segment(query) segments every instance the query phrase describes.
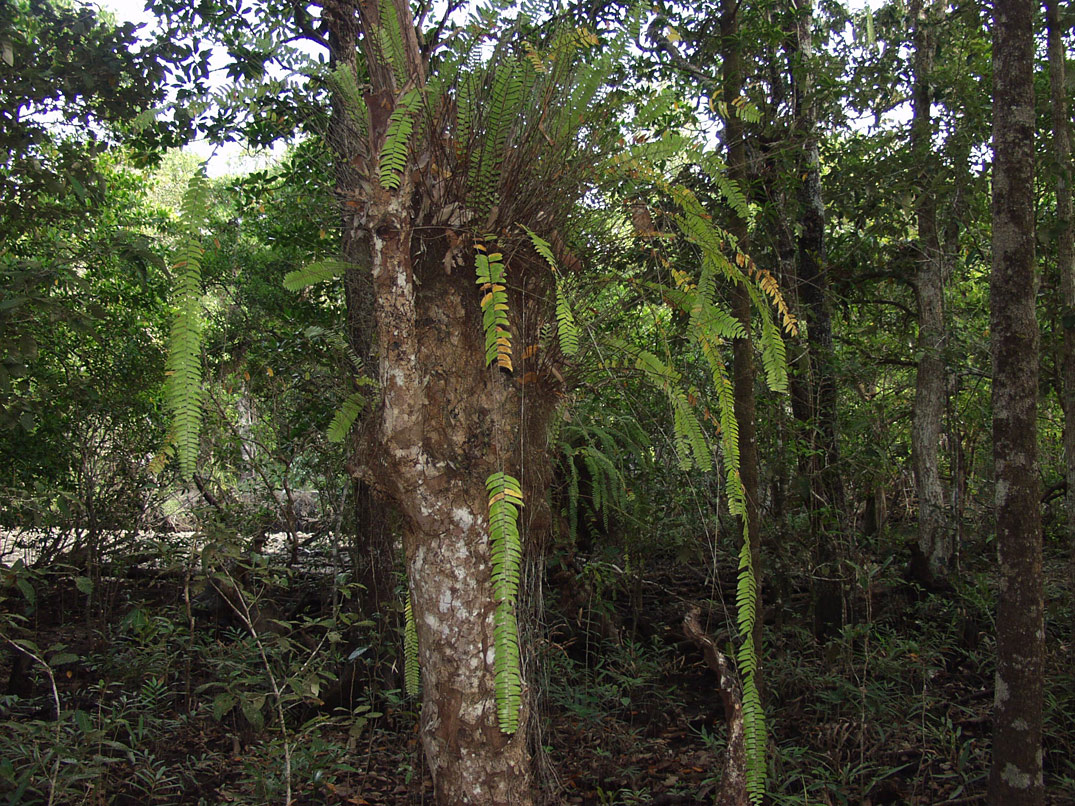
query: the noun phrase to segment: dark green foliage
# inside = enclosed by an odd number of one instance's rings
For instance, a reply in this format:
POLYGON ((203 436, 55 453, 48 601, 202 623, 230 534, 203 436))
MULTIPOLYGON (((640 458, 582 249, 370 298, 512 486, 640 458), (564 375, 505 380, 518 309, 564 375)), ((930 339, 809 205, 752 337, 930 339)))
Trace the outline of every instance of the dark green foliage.
POLYGON ((103 202, 108 189, 96 161, 109 147, 122 140, 139 141, 144 148, 162 133, 146 130, 136 136, 130 125, 136 116, 160 98, 163 69, 153 48, 138 47, 134 24, 109 25, 89 6, 66 7, 48 0, 8 0, 0 6, 0 235, 6 240, 16 238, 35 227, 73 215, 87 216, 103 202))

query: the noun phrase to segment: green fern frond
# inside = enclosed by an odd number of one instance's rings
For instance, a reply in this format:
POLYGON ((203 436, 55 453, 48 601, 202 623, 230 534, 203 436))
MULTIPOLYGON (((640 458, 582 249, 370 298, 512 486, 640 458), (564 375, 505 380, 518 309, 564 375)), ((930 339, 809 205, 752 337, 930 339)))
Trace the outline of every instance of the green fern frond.
POLYGON ((766 377, 767 384, 772 391, 784 393, 788 392, 788 380, 786 356, 786 346, 779 329, 773 321, 772 317, 763 315, 762 320, 761 340, 760 340, 762 362, 766 377))
POLYGON ((688 394, 681 388, 681 374, 652 353, 627 344, 620 340, 612 339, 613 344, 631 358, 635 369, 641 371, 643 377, 666 395, 672 407, 675 445, 680 466, 684 471, 696 467, 704 471, 712 467, 712 454, 688 394))
POLYGON ((399 189, 402 173, 405 169, 412 135, 414 128, 415 116, 420 107, 422 99, 422 92, 420 88, 412 88, 402 96, 389 118, 385 141, 379 157, 379 174, 381 186, 386 189, 399 189))
POLYGON ((201 358, 203 325, 201 267, 202 261, 201 230, 207 216, 210 186, 202 169, 190 178, 181 206, 182 224, 186 231, 178 247, 172 267, 175 284, 174 301, 175 313, 170 332, 168 354, 165 366, 164 398, 172 417, 172 440, 181 475, 189 479, 195 471, 199 450, 203 395, 201 358))
POLYGON ((366 105, 353 68, 346 63, 342 63, 335 69, 328 73, 326 80, 332 90, 336 92, 343 101, 344 107, 355 126, 361 135, 365 135, 367 131, 366 105))
POLYGON ((565 294, 562 281, 558 280, 556 286, 556 306, 557 330, 560 348, 565 356, 573 356, 578 353, 580 344, 578 328, 568 300, 565 294))
POLYGON ((355 392, 348 396, 341 406, 335 413, 326 431, 326 436, 329 442, 336 443, 342 442, 345 438, 367 402, 365 396, 360 392, 355 392))
POLYGON ((377 49, 384 63, 390 67, 396 80, 397 86, 401 87, 407 82, 409 74, 404 45, 403 31, 399 17, 391 0, 379 0, 379 11, 380 23, 373 34, 376 38, 377 49))
POLYGON ((418 641, 417 630, 412 608, 411 597, 408 590, 405 598, 404 609, 404 682, 406 694, 411 697, 417 697, 420 693, 420 668, 418 652, 418 641))
POLYGON ((522 62, 515 58, 507 58, 493 65, 491 94, 483 114, 482 127, 484 131, 479 147, 471 150, 468 177, 471 207, 481 216, 488 212, 496 203, 500 178, 499 169, 504 158, 508 135, 516 121, 523 96, 522 62))
POLYGON ((492 577, 496 607, 494 618, 494 668, 498 721, 502 731, 509 734, 518 731, 522 694, 522 681, 518 626, 515 612, 521 573, 522 547, 518 526, 519 509, 524 505, 521 487, 517 479, 502 472, 490 474, 486 482, 488 497, 490 546, 492 577))
POLYGON ((512 371, 511 335, 509 330, 508 311, 508 300, 506 286, 506 269, 501 252, 489 252, 489 248, 484 243, 475 242, 476 281, 483 294, 481 302, 486 351, 486 367, 495 361, 500 368, 512 371))
POLYGON ((530 239, 535 249, 538 253, 557 274, 560 271, 550 243, 536 234, 535 232, 525 225, 521 225, 524 230, 530 239))
POLYGON ((564 290, 563 281, 559 275, 559 268, 550 243, 539 236, 531 229, 522 225, 537 252, 549 265, 557 275, 556 286, 556 315, 558 326, 558 336, 561 350, 565 356, 573 356, 577 354, 579 349, 579 331, 564 290))
POLYGON ((724 199, 741 218, 748 221, 750 216, 748 203, 744 193, 737 183, 722 172, 717 172, 710 175, 724 199))
POLYGON ((750 554, 749 536, 744 517, 743 543, 740 549, 736 599, 737 623, 740 641, 737 653, 737 663, 743 690, 743 713, 747 787, 752 804, 761 804, 765 791, 766 755, 766 732, 764 711, 761 704, 757 680, 757 648, 754 641, 754 631, 757 615, 757 600, 756 577, 750 554))
POLYGON ((333 280, 344 275, 348 269, 355 265, 345 261, 334 259, 326 259, 309 264, 302 268, 288 272, 283 279, 283 285, 286 290, 294 292, 316 284, 333 280))

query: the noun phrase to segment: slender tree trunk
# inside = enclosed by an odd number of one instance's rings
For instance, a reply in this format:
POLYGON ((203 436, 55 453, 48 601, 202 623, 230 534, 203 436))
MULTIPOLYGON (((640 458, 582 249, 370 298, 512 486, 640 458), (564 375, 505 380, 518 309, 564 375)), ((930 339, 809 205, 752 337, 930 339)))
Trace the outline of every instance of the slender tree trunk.
POLYGON ((1033 189, 1034 176, 1033 3, 1029 0, 997 0, 994 6, 993 79, 993 262, 991 282, 991 331, 993 366, 993 425, 999 588, 993 750, 988 796, 992 806, 1042 805, 1044 792, 1041 749, 1043 652, 1044 642, 1041 529, 1036 449, 1038 362, 1038 330, 1035 308, 1036 288, 1033 189))
POLYGON ((946 579, 953 549, 951 536, 946 523, 939 459, 946 395, 945 365, 943 352, 946 335, 943 306, 944 262, 937 225, 936 177, 937 165, 932 146, 931 89, 930 84, 934 60, 936 15, 932 0, 913 0, 910 9, 914 25, 914 44, 912 97, 913 113, 910 142, 913 159, 919 169, 915 207, 917 221, 919 258, 914 282, 918 313, 917 368, 912 430, 912 455, 919 511, 917 553, 912 566, 926 584, 946 579))
MULTIPOLYGON (((763 612, 760 526, 758 509, 759 467, 755 419, 755 386, 753 348, 751 337, 751 301, 745 285, 736 285, 732 292, 732 313, 743 324, 747 337, 733 341, 733 377, 734 411, 739 430, 740 473, 746 500, 746 525, 757 595, 756 608, 758 615, 754 629, 754 644, 759 659, 755 679, 760 692, 762 688, 762 652, 763 612)), ((728 109, 733 110, 742 90, 741 48, 737 14, 739 0, 722 0, 721 28, 723 55, 723 97, 728 109)), ((727 149, 728 175, 745 191, 748 179, 747 159, 742 120, 731 110, 726 121, 725 135, 727 149)), ((733 214, 727 230, 737 239, 739 249, 746 254, 749 250, 747 221, 733 214)))
POLYGON ((1065 73, 1065 48, 1062 38, 1063 29, 1059 19, 1059 0, 1046 0, 1054 158, 1056 162, 1057 255, 1062 297, 1061 318, 1063 333, 1062 357, 1063 375, 1064 445, 1066 492, 1066 525, 1071 554, 1070 580, 1072 593, 1075 594, 1075 225, 1072 208, 1070 122, 1065 73))
POLYGON ((825 257, 825 208, 821 180, 816 107, 813 97, 813 3, 807 3, 797 9, 792 71, 795 94, 795 129, 802 141, 799 174, 803 177, 799 195, 800 208, 797 271, 798 295, 803 304, 812 382, 809 411, 810 467, 810 510, 820 577, 815 584, 813 598, 815 633, 820 639, 838 630, 842 621, 844 596, 840 558, 846 508, 845 491, 840 470, 834 349, 825 257))

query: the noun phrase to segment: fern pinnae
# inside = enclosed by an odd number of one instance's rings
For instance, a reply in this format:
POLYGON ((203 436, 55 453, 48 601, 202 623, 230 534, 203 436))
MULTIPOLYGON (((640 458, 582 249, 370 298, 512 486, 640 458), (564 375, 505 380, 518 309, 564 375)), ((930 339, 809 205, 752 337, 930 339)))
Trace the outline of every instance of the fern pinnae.
POLYGON ((168 354, 166 361, 164 393, 166 405, 172 416, 172 443, 182 477, 190 479, 196 468, 199 451, 203 396, 201 359, 204 318, 201 302, 202 296, 201 266, 204 253, 201 244, 201 230, 207 216, 209 193, 208 181, 202 168, 191 176, 181 206, 182 224, 185 231, 178 248, 172 268, 176 284, 174 300, 175 312, 170 332, 168 354))
POLYGON ((381 186, 386 189, 398 189, 406 166, 416 114, 421 105, 422 93, 420 88, 415 87, 406 91, 399 100, 389 119, 384 143, 379 158, 379 176, 381 186))
POLYGON ((343 62, 336 69, 328 73, 326 82, 333 91, 337 93, 344 103, 344 107, 359 133, 364 136, 369 128, 365 112, 366 106, 355 73, 351 65, 343 62))
POLYGON ((481 303, 486 352, 486 366, 496 363, 498 367, 513 372, 511 342, 508 315, 509 310, 506 284, 506 269, 501 252, 489 252, 489 248, 485 243, 475 242, 475 261, 476 281, 483 295, 481 303))
POLYGON ((496 606, 494 617, 494 670, 498 720, 502 732, 512 734, 518 730, 522 695, 522 683, 518 628, 516 610, 521 573, 522 547, 518 526, 519 509, 524 505, 519 480, 499 470, 487 478, 489 530, 493 589, 496 606))
POLYGON ((416 623, 413 614, 410 591, 407 591, 404 606, 404 683, 406 694, 411 697, 416 697, 421 693, 420 676, 419 649, 416 623))
POLYGON ((380 0, 378 5, 379 25, 374 29, 379 53, 384 63, 388 65, 392 71, 398 86, 402 86, 406 83, 409 73, 404 44, 403 32, 401 22, 394 6, 391 0, 380 0))
POLYGON ((346 398, 334 415, 326 431, 326 437, 330 443, 342 443, 367 402, 365 396, 360 392, 354 392, 346 398))
POLYGON ((326 259, 309 264, 302 268, 288 272, 283 279, 283 287, 290 291, 297 291, 316 284, 333 280, 344 275, 347 270, 356 266, 345 261, 334 259, 326 259))
POLYGON ((555 310, 558 327, 557 331, 561 351, 567 356, 575 356, 579 350, 579 331, 564 288, 564 282, 560 274, 558 265, 550 243, 539 236, 528 227, 522 225, 536 251, 549 265, 556 275, 555 298, 555 310))

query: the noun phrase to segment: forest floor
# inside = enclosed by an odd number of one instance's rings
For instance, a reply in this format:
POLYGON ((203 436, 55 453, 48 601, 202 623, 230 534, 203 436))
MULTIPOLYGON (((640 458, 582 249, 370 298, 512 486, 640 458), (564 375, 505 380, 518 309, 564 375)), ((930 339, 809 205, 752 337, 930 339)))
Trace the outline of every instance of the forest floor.
MULTIPOLYGON (((377 651, 373 622, 327 622, 323 604, 311 606, 302 591, 332 581, 291 577, 282 568, 271 572, 279 602, 251 598, 277 625, 263 619, 260 643, 223 613, 190 612, 191 580, 161 570, 92 580, 63 570, 2 567, 0 681, 8 680, 0 702, 0 803, 285 804, 288 779, 293 804, 432 804, 417 732, 417 701, 402 694, 387 651, 377 651), (366 635, 369 644, 352 648, 340 635, 366 635)), ((886 566, 848 597, 849 626, 822 644, 811 635, 807 591, 769 591, 764 676, 771 742, 768 804, 967 804, 984 802, 992 699, 991 596, 987 577, 979 575, 953 595, 926 595, 886 566)), ((644 574, 624 574, 614 562, 583 562, 587 607, 560 608, 551 594, 536 646, 539 691, 536 766, 547 804, 712 804, 724 746, 724 716, 714 674, 680 626, 688 606, 702 605, 717 645, 729 647, 728 616, 719 600, 731 580, 712 586, 705 574, 670 562, 653 562, 644 574)), ((1070 603, 1051 585, 1046 589, 1050 616, 1045 742, 1047 804, 1075 804, 1075 672, 1071 664, 1070 603)))

